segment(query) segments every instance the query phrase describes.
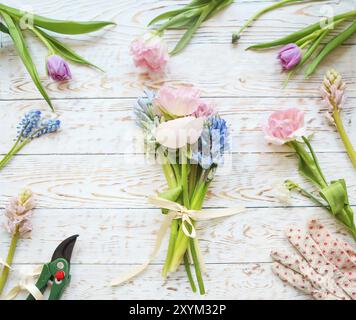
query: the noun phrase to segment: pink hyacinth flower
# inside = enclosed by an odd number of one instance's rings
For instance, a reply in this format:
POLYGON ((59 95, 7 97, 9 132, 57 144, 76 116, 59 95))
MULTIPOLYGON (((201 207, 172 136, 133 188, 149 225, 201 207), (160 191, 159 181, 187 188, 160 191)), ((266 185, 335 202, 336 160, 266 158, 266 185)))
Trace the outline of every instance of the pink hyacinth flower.
POLYGON ((305 134, 304 121, 304 113, 297 108, 288 108, 290 109, 276 111, 271 114, 266 125, 264 127, 264 131, 266 140, 271 143, 278 145, 282 145, 290 141, 296 140, 305 134))
POLYGON ((32 230, 32 226, 30 220, 29 220, 33 213, 32 209, 35 207, 35 204, 31 190, 23 190, 18 197, 10 200, 10 204, 6 207, 5 211, 5 215, 7 219, 6 226, 7 231, 13 235, 18 231, 21 236, 29 232, 32 230))
POLYGON ((72 75, 68 64, 64 59, 57 55, 51 55, 47 60, 47 68, 48 74, 53 80, 58 81, 58 82, 72 79, 72 75))
POLYGON ((162 74, 164 71, 169 58, 168 48, 162 38, 152 33, 147 33, 142 37, 137 39, 132 42, 130 48, 130 52, 133 57, 134 63, 136 67, 139 67, 150 73, 158 74, 162 74))
POLYGON ((289 70, 293 68, 300 63, 302 56, 302 51, 296 44, 292 43, 290 43, 281 48, 278 54, 278 58, 280 61, 283 70, 289 70))
POLYGON ((155 105, 156 105, 164 112, 174 116, 181 116, 192 115, 198 109, 201 104, 200 95, 200 91, 193 87, 181 87, 176 89, 165 85, 160 88, 154 101, 155 105))

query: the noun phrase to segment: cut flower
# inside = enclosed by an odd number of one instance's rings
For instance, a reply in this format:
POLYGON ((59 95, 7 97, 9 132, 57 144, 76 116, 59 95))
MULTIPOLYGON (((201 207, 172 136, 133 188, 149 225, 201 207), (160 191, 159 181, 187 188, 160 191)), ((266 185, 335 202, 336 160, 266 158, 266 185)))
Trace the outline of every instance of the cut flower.
POLYGON ((178 149, 183 147, 189 144, 193 144, 197 142, 201 135, 203 130, 204 120, 203 118, 196 118, 191 116, 187 116, 189 117, 180 118, 161 123, 157 128, 155 134, 156 139, 158 143, 166 147, 173 149, 178 149))
POLYGON ((272 113, 268 119, 268 121, 264 128, 265 137, 268 142, 278 145, 282 145, 290 141, 296 140, 304 135, 305 135, 304 120, 304 113, 297 108, 290 108, 283 110, 279 110, 272 113))

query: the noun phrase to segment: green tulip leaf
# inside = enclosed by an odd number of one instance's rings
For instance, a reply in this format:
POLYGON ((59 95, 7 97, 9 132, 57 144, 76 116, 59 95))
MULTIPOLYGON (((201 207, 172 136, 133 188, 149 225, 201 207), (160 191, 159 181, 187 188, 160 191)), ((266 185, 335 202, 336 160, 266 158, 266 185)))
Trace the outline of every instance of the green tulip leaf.
POLYGON ((338 47, 348 39, 354 34, 356 33, 356 21, 354 21, 349 27, 339 34, 326 44, 322 51, 319 54, 313 61, 309 66, 306 72, 306 77, 308 77, 312 74, 313 74, 317 67, 325 57, 338 47))
POLYGON ((80 64, 91 66, 100 70, 102 70, 79 55, 73 50, 71 48, 55 38, 51 36, 42 30, 38 28, 35 28, 37 32, 39 32, 50 44, 57 54, 61 56, 65 59, 80 64))
POLYGON ((79 22, 73 21, 57 20, 45 17, 30 13, 23 12, 23 11, 0 4, 0 9, 8 14, 14 18, 20 19, 27 14, 31 16, 35 25, 42 28, 58 33, 63 34, 83 34, 93 32, 98 30, 109 25, 116 25, 112 22, 102 21, 85 21, 79 22))
POLYGON ((9 34, 9 30, 8 29, 4 24, 0 22, 0 30, 1 32, 9 34))
MULTIPOLYGON (((251 50, 260 49, 264 49, 296 42, 301 39, 316 31, 320 29, 322 25, 320 21, 316 23, 315 23, 291 34, 276 40, 270 42, 254 45, 247 48, 246 50, 248 50, 253 49, 251 50)), ((356 10, 352 10, 354 11, 344 13, 333 17, 334 24, 337 20, 350 18, 356 16, 356 10)), ((325 21, 327 21, 326 18, 325 21)))
POLYGON ((18 25, 14 22, 13 18, 4 11, 0 11, 1 14, 7 26, 10 35, 14 43, 16 50, 21 58, 33 81, 42 95, 49 105, 53 112, 54 109, 49 97, 42 84, 40 79, 36 68, 34 64, 28 49, 24 38, 18 25))

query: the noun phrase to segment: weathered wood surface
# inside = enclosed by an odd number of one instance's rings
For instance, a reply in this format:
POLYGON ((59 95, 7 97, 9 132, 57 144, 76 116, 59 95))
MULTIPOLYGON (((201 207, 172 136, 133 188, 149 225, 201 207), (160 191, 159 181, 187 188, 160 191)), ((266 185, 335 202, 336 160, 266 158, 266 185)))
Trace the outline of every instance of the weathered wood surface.
MULTIPOLYGON (((348 99, 343 112, 346 129, 352 141, 356 141, 356 70, 354 62, 356 54, 356 38, 352 38, 325 61, 314 75, 305 81, 300 74, 283 90, 282 84, 285 77, 276 61, 276 50, 261 52, 246 52, 245 48, 252 44, 277 38, 316 21, 329 12, 340 13, 355 8, 354 0, 314 2, 290 6, 264 16, 245 32, 237 48, 230 44, 231 34, 254 12, 273 1, 237 0, 231 7, 204 24, 183 53, 172 58, 165 79, 152 80, 135 69, 128 54, 128 47, 133 38, 143 33, 148 20, 165 10, 183 5, 186 1, 158 1, 150 0, 130 1, 86 0, 49 2, 45 0, 12 0, 2 1, 13 6, 32 9, 37 13, 58 18, 112 20, 119 25, 90 35, 60 38, 90 60, 104 68, 106 73, 72 65, 74 78, 71 82, 58 84, 46 79, 44 64, 45 50, 31 40, 31 51, 63 125, 60 133, 33 141, 0 172, 0 211, 22 186, 31 188, 36 195, 38 207, 33 218, 34 229, 29 239, 20 240, 15 259, 15 268, 26 268, 46 262, 60 241, 73 234, 81 234, 73 254, 72 281, 63 299, 187 299, 200 297, 191 292, 183 269, 164 282, 160 275, 166 249, 166 241, 158 256, 145 273, 120 288, 109 288, 109 281, 114 277, 145 261, 151 251, 162 216, 159 210, 146 204, 146 196, 165 189, 165 184, 161 169, 144 158, 140 132, 135 126, 132 110, 134 100, 146 86, 154 90, 165 82, 175 86, 194 83, 213 102, 232 127, 231 154, 227 156, 226 166, 218 171, 205 203, 206 210, 241 204, 249 208, 237 216, 198 224, 198 232, 208 271, 206 279, 207 299, 309 299, 305 295, 285 285, 271 273, 271 249, 291 250, 283 231, 290 225, 304 226, 311 217, 318 217, 337 234, 352 243, 350 236, 328 213, 294 192, 289 203, 280 203, 278 188, 286 177, 311 187, 296 171, 297 160, 288 148, 271 146, 263 141, 262 125, 271 111, 296 105, 305 111, 309 132, 314 132, 313 143, 328 180, 346 177, 351 204, 356 206, 356 173, 347 157, 337 132, 328 124, 318 90, 324 73, 331 66, 337 68, 343 75, 348 85, 348 99)), ((0 65, 0 154, 5 154, 11 146, 20 116, 27 110, 37 107, 44 111, 49 111, 23 67, 8 38, 1 34, 0 65)), ((164 36, 171 48, 179 38, 181 31, 170 31, 164 36)), ((1 228, 0 233, 2 258, 9 243, 8 234, 1 228)), ((14 285, 16 279, 11 276, 8 288, 14 285)))

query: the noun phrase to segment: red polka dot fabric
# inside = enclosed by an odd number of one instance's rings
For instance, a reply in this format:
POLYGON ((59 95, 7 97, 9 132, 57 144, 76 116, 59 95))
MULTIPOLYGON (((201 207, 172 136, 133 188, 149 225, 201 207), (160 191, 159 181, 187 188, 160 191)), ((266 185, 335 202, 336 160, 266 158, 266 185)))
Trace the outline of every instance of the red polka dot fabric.
POLYGON ((271 252, 271 256, 274 261, 273 267, 273 272, 286 283, 310 295, 314 298, 320 300, 356 300, 356 251, 347 243, 335 237, 317 220, 311 220, 306 231, 291 227, 286 231, 286 235, 289 241, 295 249, 296 253, 287 253, 276 251, 271 252))

